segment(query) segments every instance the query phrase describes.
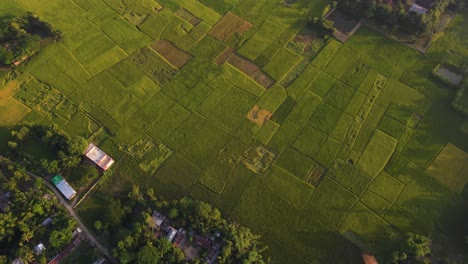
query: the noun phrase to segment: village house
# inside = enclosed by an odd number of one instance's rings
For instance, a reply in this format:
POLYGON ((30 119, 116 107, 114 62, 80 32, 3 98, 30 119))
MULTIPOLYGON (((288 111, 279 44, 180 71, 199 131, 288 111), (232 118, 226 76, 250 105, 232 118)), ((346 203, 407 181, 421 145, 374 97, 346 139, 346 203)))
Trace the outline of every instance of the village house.
POLYGON ((215 235, 210 237, 199 234, 192 230, 188 235, 188 236, 193 238, 193 244, 187 238, 187 232, 183 228, 179 228, 178 230, 171 226, 170 220, 165 216, 157 211, 153 211, 151 227, 155 229, 155 236, 159 238, 167 238, 169 242, 171 242, 173 246, 180 248, 185 254, 187 259, 193 259, 194 257, 198 257, 198 251, 192 246, 194 246, 207 252, 207 256, 203 259, 210 264, 214 263, 221 251, 221 246, 215 242, 221 236, 219 232, 216 232, 215 235))
POLYGON ((69 200, 73 199, 76 195, 77 193, 68 183, 61 175, 55 175, 51 180, 51 181, 62 194, 69 200))
POLYGON ((90 143, 85 151, 84 155, 105 171, 109 169, 111 165, 115 162, 112 158, 99 148, 92 143, 90 143))

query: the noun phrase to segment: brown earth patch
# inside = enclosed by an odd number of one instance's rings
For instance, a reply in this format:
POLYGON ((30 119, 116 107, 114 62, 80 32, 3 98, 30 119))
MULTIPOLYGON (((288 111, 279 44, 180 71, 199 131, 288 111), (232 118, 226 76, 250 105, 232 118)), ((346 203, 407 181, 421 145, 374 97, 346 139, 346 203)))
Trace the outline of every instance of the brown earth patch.
POLYGON ((227 62, 237 69, 239 70, 264 87, 267 88, 271 87, 274 83, 274 80, 270 77, 257 65, 251 61, 243 57, 236 53, 234 49, 228 46, 215 60, 214 62, 219 65, 223 64, 223 63, 227 62))
POLYGON ((152 49, 164 58, 172 65, 178 69, 182 68, 192 57, 191 55, 173 45, 170 41, 164 40, 158 40, 149 45, 151 49, 152 49))
POLYGON ((218 65, 220 65, 227 61, 235 52, 235 50, 233 48, 229 47, 227 47, 215 60, 214 62, 218 65))
POLYGON ((269 110, 261 109, 258 105, 254 105, 254 106, 249 112, 247 116, 248 119, 261 126, 263 126, 269 120, 272 115, 272 112, 268 111, 269 110))
POLYGON ((234 33, 241 34, 245 32, 250 29, 253 25, 241 18, 229 12, 224 16, 223 16, 209 32, 208 34, 224 42, 228 40, 234 33))
POLYGON ((190 24, 194 26, 199 24, 201 21, 201 19, 200 19, 191 13, 187 10, 183 8, 181 8, 175 12, 176 15, 190 23, 190 24))

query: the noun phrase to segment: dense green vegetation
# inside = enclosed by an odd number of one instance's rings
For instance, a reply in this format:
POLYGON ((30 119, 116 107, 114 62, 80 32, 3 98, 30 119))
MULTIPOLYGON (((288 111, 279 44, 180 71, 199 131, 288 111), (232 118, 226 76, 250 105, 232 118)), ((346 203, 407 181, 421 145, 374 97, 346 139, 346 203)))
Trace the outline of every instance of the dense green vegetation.
MULTIPOLYGON (((329 2, 316 0, 282 1, 278 0, 200 1, 178 0, 78 0, 54 1, 6 0, 0 2, 0 14, 19 16, 31 11, 63 32, 63 38, 45 47, 27 63, 16 68, 17 79, 0 87, 0 152, 47 161, 62 168, 64 161, 56 154, 69 148, 41 141, 44 134, 21 140, 11 136, 11 130, 21 134, 21 122, 33 122, 49 127, 54 124, 72 137, 81 137, 93 142, 116 160, 111 172, 76 209, 86 224, 100 230, 100 240, 110 247, 130 236, 140 243, 151 242, 132 224, 143 221, 141 212, 157 205, 128 204, 128 195, 137 184, 143 193, 168 201, 189 197, 209 203, 230 221, 250 228, 268 248, 263 255, 274 263, 361 263, 361 252, 372 254, 382 263, 390 262, 395 251, 413 254, 402 248, 409 232, 431 238, 431 259, 434 263, 460 255, 466 259, 466 209, 468 172, 468 120, 450 106, 457 90, 433 77, 432 70, 447 57, 447 50, 464 58, 468 57, 468 10, 462 9, 445 31, 436 37, 424 55, 365 26, 361 26, 345 43, 323 37, 309 23, 311 18, 320 17, 329 2), (162 40, 175 52, 158 52, 154 47, 162 40), (187 60, 175 66, 173 54, 184 54, 187 60), (22 152, 9 150, 8 142, 16 143, 22 152)), ((132 245, 128 249, 130 255, 142 250, 153 257, 154 249, 132 245)), ((38 162, 35 169, 46 172, 38 162)))
POLYGON ((41 42, 43 38, 55 38, 57 39, 61 37, 61 33, 52 27, 47 23, 42 21, 36 16, 31 13, 28 13, 24 16, 19 17, 13 16, 6 16, 0 17, 0 25, 1 29, 0 34, 0 62, 4 65, 9 65, 20 60, 37 52, 42 46, 41 42))
MULTIPOLYGON (((186 263, 184 254, 181 247, 186 245, 173 246, 165 237, 158 237, 158 232, 163 232, 157 222, 152 216, 155 210, 167 218, 166 223, 177 229, 184 229, 187 233, 183 235, 189 242, 194 241, 194 237, 199 236, 213 237, 212 246, 218 245, 220 251, 216 261, 220 263, 265 263, 262 253, 266 248, 259 243, 260 236, 252 234, 249 229, 230 222, 222 218, 220 211, 203 202, 185 198, 179 200, 167 201, 157 199, 152 192, 142 193, 138 186, 134 186, 127 199, 123 200, 123 204, 118 200, 111 202, 107 211, 102 220, 95 221, 95 229, 106 235, 115 236, 123 228, 129 227, 132 232, 123 239, 114 244, 114 254, 121 263, 186 263)), ((203 259, 207 256, 210 249, 203 248, 198 250, 197 257, 193 258, 190 263, 203 263, 203 259)))
POLYGON ((55 197, 53 193, 46 187, 42 178, 34 178, 27 174, 25 168, 12 162, 6 158, 0 157, 0 203, 1 207, 0 216, 0 263, 10 263, 18 257, 25 263, 31 263, 36 260, 39 263, 45 263, 58 252, 64 246, 71 242, 73 232, 77 225, 75 222, 62 207, 55 197), (33 248, 40 243, 44 243, 46 250, 42 254, 38 255, 33 252, 33 248), (42 222, 51 216, 51 223, 45 225, 41 225, 42 222))
POLYGON ((393 33, 400 31, 411 35, 426 34, 433 34, 438 30, 439 22, 442 14, 448 10, 458 10, 464 8, 466 4, 466 0, 460 0, 426 1, 423 7, 429 10, 423 14, 408 11, 413 1, 400 0, 392 1, 374 1, 338 0, 338 6, 347 13, 355 17, 359 18, 363 17, 373 19, 379 23, 389 28, 393 33))

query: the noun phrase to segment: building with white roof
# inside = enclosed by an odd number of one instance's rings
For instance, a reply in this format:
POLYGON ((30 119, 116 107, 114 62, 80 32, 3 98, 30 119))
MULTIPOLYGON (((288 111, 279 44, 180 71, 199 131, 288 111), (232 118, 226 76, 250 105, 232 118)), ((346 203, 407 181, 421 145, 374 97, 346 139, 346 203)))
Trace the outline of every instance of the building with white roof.
POLYGON ((69 200, 73 199, 76 195, 76 192, 61 175, 55 175, 51 180, 51 181, 64 196, 69 200))
POLYGON ((415 3, 413 3, 409 10, 409 12, 413 12, 417 14, 422 15, 426 13, 427 11, 428 13, 428 9, 421 6, 415 3))
POLYGON ((97 165, 104 170, 107 170, 115 161, 108 155, 107 154, 92 143, 90 143, 87 148, 84 155, 92 161, 97 165))

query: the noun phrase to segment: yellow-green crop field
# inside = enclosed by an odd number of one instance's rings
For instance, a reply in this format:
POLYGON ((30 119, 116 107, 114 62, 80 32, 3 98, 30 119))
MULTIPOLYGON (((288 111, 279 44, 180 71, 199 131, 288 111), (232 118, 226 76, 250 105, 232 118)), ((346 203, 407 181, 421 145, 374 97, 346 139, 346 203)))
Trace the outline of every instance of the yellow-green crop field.
POLYGON ((449 236, 457 233, 448 217, 464 217, 448 212, 468 191, 468 119, 451 109, 450 103, 456 91, 431 78, 431 71, 449 48, 468 57, 468 13, 459 14, 446 31, 424 55, 363 25, 345 44, 335 40, 314 39, 311 45, 313 52, 306 53, 298 42, 310 33, 306 30, 310 18, 321 14, 327 0, 296 0, 289 6, 275 0, 0 0, 0 15, 16 15, 31 11, 63 32, 63 38, 49 45, 17 69, 17 83, 0 86, 0 156, 6 145, 9 128, 24 121, 45 124, 56 124, 68 133, 85 137, 116 159, 111 175, 78 209, 81 217, 90 225, 98 218, 106 205, 106 197, 125 196, 135 183, 143 189, 153 188, 156 196, 172 199, 187 196, 206 201, 219 208, 223 214, 261 234, 272 263, 360 263, 361 252, 373 253, 383 264, 389 259, 395 236, 411 231, 426 234, 437 232, 449 236), (214 62, 229 49, 253 63, 230 64, 227 60, 220 65, 214 62), (246 118, 255 105, 272 115, 264 124, 246 118), (261 76, 269 76, 274 84, 266 88, 261 76), (256 78, 246 74, 250 70, 262 71, 256 78), (229 27, 228 19, 245 28, 229 27))

